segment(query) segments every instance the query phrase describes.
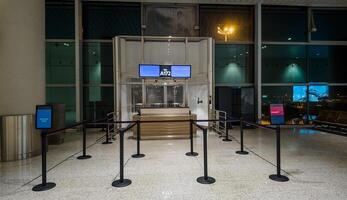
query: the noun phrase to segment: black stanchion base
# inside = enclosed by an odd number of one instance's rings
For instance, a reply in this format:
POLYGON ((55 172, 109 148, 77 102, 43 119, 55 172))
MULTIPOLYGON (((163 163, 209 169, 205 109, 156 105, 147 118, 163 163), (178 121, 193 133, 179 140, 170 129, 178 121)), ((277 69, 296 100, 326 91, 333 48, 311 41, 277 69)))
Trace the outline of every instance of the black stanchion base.
POLYGON ((131 180, 127 179, 123 179, 122 181, 119 179, 120 180, 116 180, 112 182, 112 186, 115 187, 125 187, 131 184, 132 183, 131 180))
POLYGON ((196 152, 188 152, 184 155, 189 156, 198 156, 198 153, 196 152))
POLYGON ((197 182, 201 183, 202 184, 211 184, 215 183, 216 180, 212 177, 209 177, 209 175, 206 179, 203 175, 202 177, 197 178, 197 182))
POLYGON ((140 158, 145 157, 145 154, 133 154, 132 157, 135 158, 140 158))
POLYGON ((88 159, 89 159, 93 156, 87 155, 83 156, 82 154, 82 156, 78 156, 77 159, 81 160, 88 159))
POLYGON ((250 154, 246 151, 236 151, 236 154, 245 155, 250 154))
POLYGON ((49 190, 55 187, 57 185, 54 183, 50 182, 48 183, 44 184, 46 185, 41 184, 37 185, 32 188, 33 191, 38 191, 36 192, 40 191, 44 191, 49 190))
POLYGON ((109 142, 104 141, 106 142, 102 142, 102 144, 112 144, 114 142, 107 141, 109 142))
POLYGON ((281 175, 278 176, 277 174, 273 174, 269 176, 270 179, 274 181, 282 182, 286 182, 289 181, 289 178, 285 176, 281 175))
POLYGON ((226 138, 221 141, 227 141, 225 142, 233 141, 231 139, 227 138, 226 138))

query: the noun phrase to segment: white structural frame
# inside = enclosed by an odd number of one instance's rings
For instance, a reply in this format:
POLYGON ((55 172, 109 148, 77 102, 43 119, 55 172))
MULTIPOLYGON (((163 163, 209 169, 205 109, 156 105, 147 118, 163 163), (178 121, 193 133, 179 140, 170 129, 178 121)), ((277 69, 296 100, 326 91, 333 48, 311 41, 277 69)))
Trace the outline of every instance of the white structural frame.
MULTIPOLYGON (((214 43, 212 38, 206 37, 188 37, 154 36, 118 36, 113 38, 113 47, 114 55, 113 53, 114 67, 114 110, 116 114, 118 120, 122 120, 121 106, 122 108, 121 95, 121 74, 122 56, 123 56, 121 43, 121 39, 124 39, 126 41, 137 41, 141 43, 140 53, 141 57, 141 62, 144 63, 145 61, 145 42, 149 41, 162 42, 166 42, 169 40, 173 42, 185 42, 185 48, 184 63, 189 64, 187 59, 189 55, 188 46, 188 42, 197 42, 206 41, 207 45, 206 54, 207 52, 207 64, 206 62, 207 70, 207 90, 208 88, 207 97, 207 117, 210 113, 210 110, 214 108, 213 94, 214 90, 214 85, 213 81, 214 77, 214 53, 213 49, 214 43)), ((188 102, 189 95, 187 91, 188 82, 186 79, 185 83, 186 91, 184 97, 184 102, 188 102)), ((146 94, 144 89, 145 81, 146 80, 142 79, 142 98, 145 98, 146 94)))

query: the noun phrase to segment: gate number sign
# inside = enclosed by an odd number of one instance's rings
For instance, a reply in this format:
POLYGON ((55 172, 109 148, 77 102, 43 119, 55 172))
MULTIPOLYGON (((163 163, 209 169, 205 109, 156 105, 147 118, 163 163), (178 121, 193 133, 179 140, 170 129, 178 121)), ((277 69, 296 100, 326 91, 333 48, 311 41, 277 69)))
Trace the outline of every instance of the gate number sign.
POLYGON ((36 129, 50 129, 52 128, 53 110, 52 106, 46 105, 37 105, 36 108, 36 112, 35 125, 36 129))

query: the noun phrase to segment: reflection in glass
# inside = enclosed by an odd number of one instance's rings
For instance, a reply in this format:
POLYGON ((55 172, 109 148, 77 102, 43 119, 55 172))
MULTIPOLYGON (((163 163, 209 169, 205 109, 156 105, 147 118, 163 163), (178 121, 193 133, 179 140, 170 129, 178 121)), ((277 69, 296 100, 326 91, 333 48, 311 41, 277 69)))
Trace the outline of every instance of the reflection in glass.
POLYGON ((74 39, 75 35, 75 31, 74 22, 75 18, 74 11, 74 6, 73 2, 68 2, 60 3, 62 2, 57 3, 51 2, 46 1, 45 12, 45 23, 46 35, 46 39, 74 39))
POLYGON ((218 42, 225 42, 225 34, 218 33, 218 26, 224 32, 231 32, 227 37, 227 41, 254 41, 254 36, 253 32, 254 28, 254 20, 253 7, 243 6, 227 6, 225 5, 221 6, 213 5, 215 6, 207 5, 200 5, 200 15, 199 13, 200 21, 200 36, 212 37, 218 42), (227 31, 232 27, 232 31, 227 31), (226 29, 224 28, 229 27, 226 29))
POLYGON ((136 3, 132 3, 98 2, 83 2, 83 9, 82 13, 83 21, 83 39, 110 39, 116 36, 121 35, 141 35, 141 9, 140 4, 136 3))
POLYGON ((167 102, 169 105, 170 106, 176 107, 177 106, 183 106, 184 100, 184 86, 182 85, 175 85, 173 86, 167 86, 167 102))
POLYGON ((154 36, 152 35, 161 36, 183 36, 181 37, 197 36, 198 32, 193 28, 197 25, 196 10, 196 6, 180 5, 174 5, 170 6, 166 5, 165 6, 157 5, 146 5, 144 9, 145 9, 145 21, 146 25, 145 34, 146 35, 154 36))
POLYGON ((95 85, 102 84, 113 84, 113 68, 112 43, 85 42, 83 45, 83 69, 84 75, 83 79, 85 84, 91 84, 95 85))
POLYGON ((269 110, 270 108, 270 104, 284 104, 285 120, 285 124, 302 124, 306 123, 307 109, 307 103, 302 101, 298 102, 299 101, 293 102, 293 90, 292 86, 262 86, 262 124, 270 124, 270 114, 269 110))
POLYGON ((311 37, 312 40, 316 40, 337 41, 346 41, 347 39, 347 28, 344 24, 346 23, 347 15, 347 14, 346 10, 337 10, 339 9, 333 10, 318 10, 314 9, 312 18, 315 25, 316 31, 312 32, 311 37))
POLYGON ((302 45, 262 45, 262 79, 263 83, 306 83, 306 47, 302 45))
POLYGON ((76 117, 76 108, 75 91, 75 87, 46 87, 46 103, 49 104, 57 103, 58 104, 65 104, 65 122, 67 125, 75 123, 76 117))
POLYGON ((320 82, 341 83, 347 83, 346 75, 347 73, 346 60, 347 50, 347 46, 331 46, 316 45, 312 46, 308 46, 309 58, 309 82, 320 82))
POLYGON ((131 106, 132 112, 139 112, 143 104, 142 99, 142 86, 141 84, 137 84, 135 85, 131 85, 131 95, 132 101, 131 99, 132 104, 131 106))
POLYGON ((249 83, 253 83, 253 67, 253 45, 230 45, 220 44, 215 46, 215 83, 221 85, 227 85, 249 83))
POLYGON ((147 85, 146 88, 146 104, 152 106, 161 106, 164 102, 164 86, 160 85, 147 85))
POLYGON ((75 47, 74 43, 70 42, 46 42, 46 84, 75 84, 75 47))
POLYGON ((83 96, 83 108, 84 119, 87 120, 91 120, 100 119, 105 117, 107 113, 112 112, 113 112, 113 87, 84 87, 83 96))
POLYGON ((262 6, 262 40, 265 41, 306 41, 307 37, 307 8, 303 7, 302 8, 298 7, 289 7, 267 6, 262 6))

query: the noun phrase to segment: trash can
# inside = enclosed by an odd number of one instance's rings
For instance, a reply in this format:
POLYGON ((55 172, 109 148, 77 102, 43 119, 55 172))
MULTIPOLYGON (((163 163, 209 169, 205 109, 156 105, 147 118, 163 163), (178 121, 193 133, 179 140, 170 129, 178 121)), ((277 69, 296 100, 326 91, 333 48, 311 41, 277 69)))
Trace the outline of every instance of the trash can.
POLYGON ((34 114, 25 114, 23 115, 6 115, 0 117, 0 140, 1 148, 0 146, 1 161, 12 161, 24 159, 35 156, 40 154, 40 147, 41 149, 40 140, 40 132, 36 130, 34 125, 35 121, 34 114))

